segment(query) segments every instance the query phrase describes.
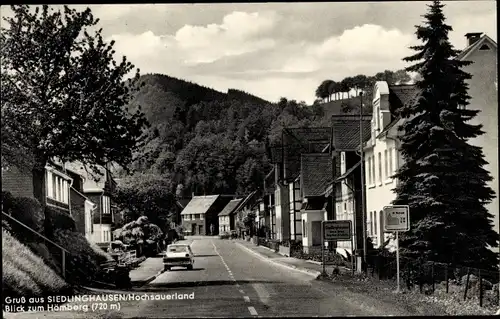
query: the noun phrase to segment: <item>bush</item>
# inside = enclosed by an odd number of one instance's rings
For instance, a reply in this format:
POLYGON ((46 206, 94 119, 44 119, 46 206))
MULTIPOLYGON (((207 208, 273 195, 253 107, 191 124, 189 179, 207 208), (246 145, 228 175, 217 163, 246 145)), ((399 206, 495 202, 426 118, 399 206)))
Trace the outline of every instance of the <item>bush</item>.
POLYGON ((76 231, 76 223, 74 219, 68 214, 60 211, 56 209, 46 205, 45 211, 46 221, 45 225, 46 233, 51 234, 58 230, 63 230, 76 231))
POLYGON ((37 256, 27 247, 21 243, 7 232, 2 229, 2 244, 3 268, 2 291, 4 295, 8 295, 14 297, 21 297, 38 296, 46 294, 59 294, 69 289, 69 287, 61 277, 52 269, 45 264, 41 258, 37 256))
MULTIPOLYGON (((70 256, 67 256, 66 261, 66 269, 68 278, 75 282, 86 281, 92 280, 97 272, 100 270, 100 264, 112 260, 112 257, 97 246, 89 242, 82 234, 66 230, 56 230, 54 234, 54 241, 61 246, 70 252, 70 256)), ((61 253, 59 248, 54 248, 50 250, 54 256, 60 257, 61 253)), ((59 257, 56 260, 61 260, 59 257)))
MULTIPOLYGON (((38 232, 43 232, 44 226, 45 215, 39 202, 35 199, 27 197, 14 197, 7 192, 3 192, 2 195, 6 197, 2 199, 3 211, 7 213, 20 222, 25 225, 38 232)), ((32 241, 35 239, 35 235, 20 224, 10 220, 5 223, 6 229, 18 238, 23 238, 23 241, 32 241)))

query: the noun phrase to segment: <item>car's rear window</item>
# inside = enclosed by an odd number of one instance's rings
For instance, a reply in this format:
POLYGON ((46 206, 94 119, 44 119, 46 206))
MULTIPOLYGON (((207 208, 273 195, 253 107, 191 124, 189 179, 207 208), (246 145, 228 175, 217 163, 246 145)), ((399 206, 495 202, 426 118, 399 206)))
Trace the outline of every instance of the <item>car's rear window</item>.
POLYGON ((169 246, 167 250, 169 252, 188 252, 188 250, 187 246, 169 246))

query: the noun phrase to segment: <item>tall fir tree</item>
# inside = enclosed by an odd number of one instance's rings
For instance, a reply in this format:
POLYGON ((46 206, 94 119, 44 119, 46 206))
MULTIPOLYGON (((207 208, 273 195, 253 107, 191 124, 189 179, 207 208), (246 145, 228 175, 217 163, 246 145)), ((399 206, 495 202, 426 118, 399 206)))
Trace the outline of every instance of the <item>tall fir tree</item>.
POLYGON ((448 38, 448 33, 453 30, 445 21, 443 10, 444 5, 435 0, 425 15, 424 26, 417 26, 416 36, 424 44, 410 47, 418 53, 402 60, 415 63, 405 70, 412 72, 418 72, 421 78, 416 84, 420 92, 413 102, 401 108, 400 113, 405 120, 399 128, 402 132, 400 149, 405 162, 394 176, 400 181, 395 190, 397 196, 394 205, 409 205, 411 217, 411 229, 400 236, 401 254, 420 260, 430 260, 493 270, 498 268, 497 254, 487 247, 498 247, 498 235, 493 229, 491 215, 485 207, 495 196, 493 191, 486 183, 492 180, 488 171, 483 168, 486 163, 481 147, 470 145, 470 140, 483 134, 482 125, 474 125, 467 123, 478 114, 473 105, 469 106, 468 85, 466 81, 473 77, 461 69, 472 63, 456 59, 460 51, 454 49, 448 38))

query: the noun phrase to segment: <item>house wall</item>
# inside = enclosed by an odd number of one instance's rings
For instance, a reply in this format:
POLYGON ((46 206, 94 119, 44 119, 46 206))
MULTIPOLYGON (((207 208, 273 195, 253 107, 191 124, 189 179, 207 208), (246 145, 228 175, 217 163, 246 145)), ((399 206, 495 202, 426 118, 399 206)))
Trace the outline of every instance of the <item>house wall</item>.
POLYGON ((280 241, 285 241, 290 239, 290 226, 289 203, 289 191, 288 186, 284 186, 278 185, 275 192, 275 200, 276 204, 275 208, 276 220, 276 239, 280 241))
POLYGON ((302 239, 302 243, 304 252, 308 253, 311 249, 311 247, 315 247, 317 246, 321 247, 321 231, 317 231, 317 229, 313 229, 313 222, 320 222, 323 220, 324 210, 303 210, 301 215, 303 232, 302 239))
POLYGON ((302 240, 302 231, 301 222, 302 224, 301 212, 302 200, 300 190, 300 183, 298 179, 294 182, 289 184, 289 204, 290 210, 289 208, 290 213, 289 218, 290 236, 291 240, 298 241, 302 240))
POLYGON ((2 174, 1 178, 2 184, 2 191, 7 191, 11 193, 14 197, 25 197, 34 198, 33 185, 33 176, 31 172, 25 172, 15 167, 11 167, 7 168, 2 168, 2 174))
POLYGON ((205 218, 207 216, 204 214, 190 214, 186 215, 183 215, 183 227, 184 225, 186 231, 191 235, 202 235, 202 236, 206 235, 207 231, 207 222, 205 218))
POLYGON ((230 217, 228 216, 220 216, 219 219, 219 234, 224 232, 228 232, 231 230, 230 225, 230 217))
POLYGON ((77 232, 81 233, 81 234, 85 235, 86 231, 86 225, 85 204, 86 200, 83 196, 78 194, 72 187, 70 191, 71 203, 71 215, 75 221, 76 228, 77 232))
MULTIPOLYGON (((385 110, 389 108, 388 101, 388 92, 376 85, 373 102, 374 114, 372 121, 372 133, 371 140, 368 142, 369 148, 365 149, 365 166, 366 200, 367 232, 372 239, 373 243, 376 248, 383 244, 390 234, 383 234, 383 226, 380 222, 382 217, 382 211, 384 206, 391 205, 392 201, 396 198, 396 194, 392 190, 396 185, 396 181, 389 177, 396 172, 402 161, 401 154, 397 151, 399 144, 393 139, 382 137, 377 139, 376 137, 388 123, 382 121, 381 110, 385 110), (386 171, 386 160, 387 162, 387 174, 386 171), (375 118, 378 113, 378 120, 375 118)), ((396 125, 387 133, 396 137, 398 125, 396 125)))
POLYGON ((111 201, 109 200, 103 200, 104 197, 107 197, 109 199, 109 197, 102 194, 102 192, 86 192, 84 195, 91 201, 96 204, 96 208, 93 215, 93 223, 98 224, 102 223, 103 224, 109 225, 113 224, 113 216, 111 212, 111 201))
POLYGON ((85 220, 85 236, 88 240, 92 240, 92 235, 94 231, 92 220, 92 212, 94 208, 94 204, 88 200, 85 200, 84 206, 85 206, 84 210, 85 220))
POLYGON ((493 180, 487 184, 495 191, 496 197, 490 204, 486 206, 489 211, 494 217, 493 221, 495 230, 499 232, 499 198, 498 153, 498 93, 496 84, 497 78, 497 49, 490 45, 491 50, 486 51, 478 50, 474 51, 465 59, 474 63, 464 68, 465 71, 472 75, 472 79, 468 80, 469 86, 468 92, 471 97, 470 104, 467 108, 481 111, 470 123, 475 125, 479 124, 483 125, 482 130, 486 133, 471 140, 471 144, 482 147, 485 158, 488 163, 484 168, 492 174, 493 180))
POLYGON ((113 240, 112 236, 111 225, 99 224, 94 224, 93 227, 94 232, 89 236, 91 241, 95 243, 107 243, 112 241, 113 240))

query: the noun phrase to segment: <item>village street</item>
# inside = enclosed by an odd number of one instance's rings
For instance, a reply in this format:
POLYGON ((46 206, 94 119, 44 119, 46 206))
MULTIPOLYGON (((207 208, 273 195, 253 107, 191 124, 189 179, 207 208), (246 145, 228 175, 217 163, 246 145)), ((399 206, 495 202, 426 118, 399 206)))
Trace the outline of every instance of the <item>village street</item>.
MULTIPOLYGON (((190 271, 182 269, 165 272, 152 281, 140 288, 135 288, 133 293, 154 296, 170 294, 194 294, 194 300, 156 300, 120 301, 119 310, 111 305, 117 302, 108 302, 107 310, 83 312, 57 312, 5 314, 5 319, 16 318, 160 318, 175 317, 242 317, 265 316, 338 316, 361 315, 411 315, 412 311, 378 300, 378 296, 367 296, 348 291, 341 286, 316 280, 316 276, 302 271, 290 269, 258 256, 242 246, 240 241, 223 240, 209 237, 202 239, 190 240, 193 251, 196 257, 194 269, 190 271)), ((128 293, 116 291, 103 293, 128 293)))

